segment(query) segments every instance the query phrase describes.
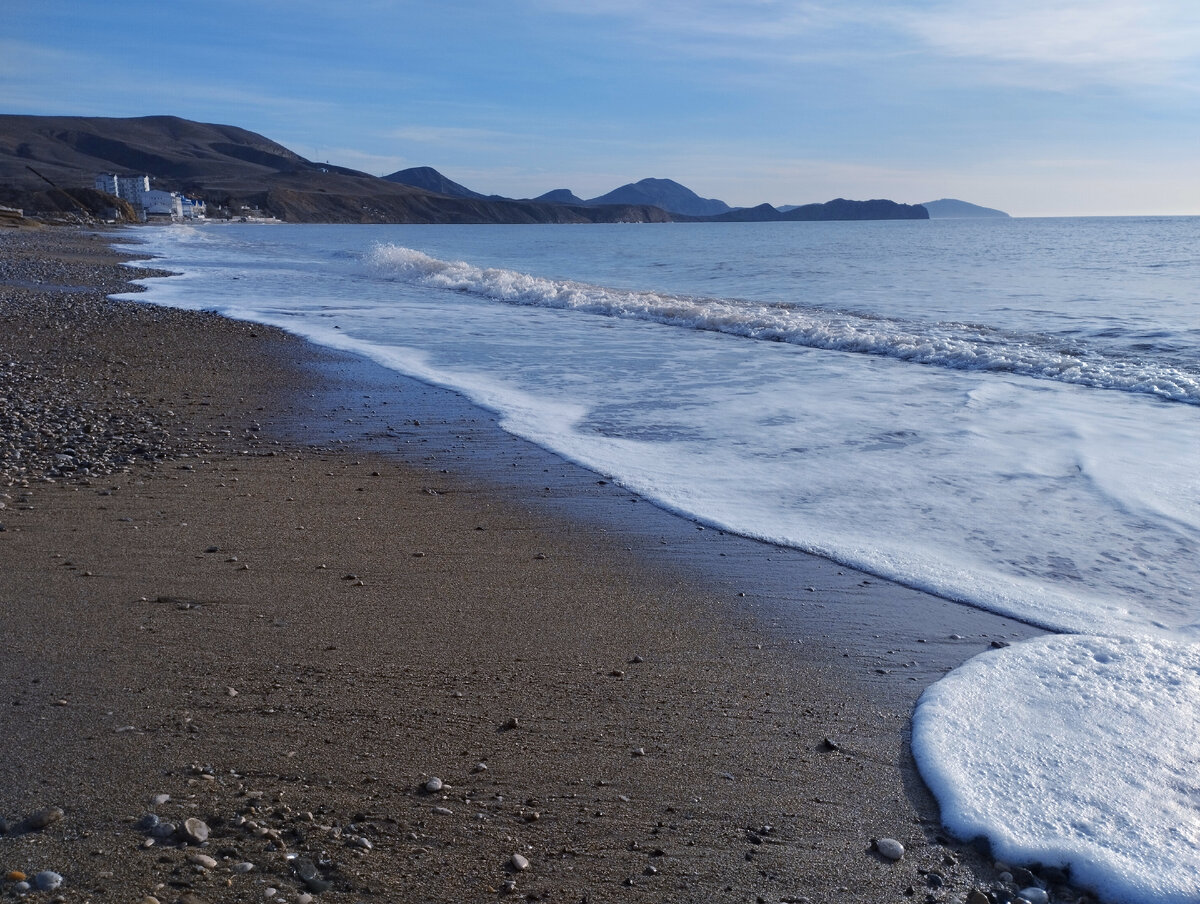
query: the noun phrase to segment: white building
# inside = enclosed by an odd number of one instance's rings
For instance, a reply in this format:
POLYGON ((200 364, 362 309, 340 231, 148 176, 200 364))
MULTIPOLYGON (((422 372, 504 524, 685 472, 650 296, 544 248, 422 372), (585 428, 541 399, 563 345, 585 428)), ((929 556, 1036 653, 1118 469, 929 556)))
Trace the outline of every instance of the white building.
POLYGON ((150 177, 146 175, 122 175, 110 173, 103 173, 96 176, 94 184, 95 188, 127 201, 136 208, 142 207, 142 195, 150 190, 150 177))
POLYGON ((166 216, 175 219, 182 219, 183 213, 181 199, 178 193, 156 190, 147 190, 141 194, 141 207, 145 216, 166 216))
POLYGON ((192 199, 182 195, 180 198, 183 219, 193 219, 204 218, 206 215, 206 204, 201 200, 192 199))
POLYGON ((187 198, 177 193, 151 189, 149 175, 122 175, 110 173, 102 173, 95 176, 94 188, 128 201, 144 220, 148 216, 163 216, 175 219, 206 217, 206 208, 204 202, 187 198))

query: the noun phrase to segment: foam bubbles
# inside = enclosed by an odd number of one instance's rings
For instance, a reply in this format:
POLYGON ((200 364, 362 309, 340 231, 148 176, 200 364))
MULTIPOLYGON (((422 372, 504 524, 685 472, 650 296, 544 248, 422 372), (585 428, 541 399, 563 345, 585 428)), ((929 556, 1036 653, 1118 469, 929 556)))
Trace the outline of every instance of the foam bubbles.
POLYGON ((922 774, 941 804, 944 825, 959 838, 988 837, 997 856, 1012 863, 1039 863, 1070 869, 1071 880, 1096 890, 1105 900, 1146 904, 1191 904, 1200 899, 1200 645, 1162 640, 1072 635, 1043 637, 980 655, 930 687, 920 700, 913 721, 913 748, 922 774))

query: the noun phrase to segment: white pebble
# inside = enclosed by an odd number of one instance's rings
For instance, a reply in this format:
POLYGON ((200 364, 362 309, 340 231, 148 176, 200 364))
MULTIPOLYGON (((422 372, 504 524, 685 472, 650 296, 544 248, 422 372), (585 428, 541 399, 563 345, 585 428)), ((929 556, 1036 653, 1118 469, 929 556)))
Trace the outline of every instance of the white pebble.
POLYGON ((425 784, 424 789, 429 793, 436 793, 442 790, 444 786, 443 782, 439 777, 433 776, 425 784))
POLYGON ((254 863, 248 862, 241 862, 234 865, 231 868, 234 873, 243 874, 248 873, 254 870, 254 863))
POLYGON ((903 857, 905 850, 903 846, 899 841, 889 838, 882 838, 877 840, 876 847, 879 853, 884 857, 893 861, 901 859, 903 857))
POLYGON ((511 868, 517 871, 524 871, 528 869, 530 865, 529 859, 518 853, 511 854, 510 863, 511 868))
POLYGON ((52 891, 58 889, 63 883, 63 878, 59 873, 48 870, 37 873, 33 880, 34 887, 41 891, 52 891))

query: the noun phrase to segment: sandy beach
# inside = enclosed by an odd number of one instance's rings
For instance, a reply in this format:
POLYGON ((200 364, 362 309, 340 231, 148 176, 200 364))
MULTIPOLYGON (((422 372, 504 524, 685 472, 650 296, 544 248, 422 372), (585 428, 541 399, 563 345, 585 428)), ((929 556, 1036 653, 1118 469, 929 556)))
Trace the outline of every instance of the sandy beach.
POLYGON ((1033 635, 1035 630, 813 557, 724 534, 660 511, 605 479, 500 432, 490 415, 450 394, 262 326, 106 298, 140 275, 108 249, 114 235, 42 229, 0 231, 0 729, 0 873, 5 894, 45 869, 63 878, 44 898, 66 901, 334 901, 779 902, 990 901, 1007 888, 984 851, 947 839, 908 749, 910 709, 929 682, 990 645, 1033 635), (892 862, 873 847, 880 837, 901 841, 905 856, 892 862))

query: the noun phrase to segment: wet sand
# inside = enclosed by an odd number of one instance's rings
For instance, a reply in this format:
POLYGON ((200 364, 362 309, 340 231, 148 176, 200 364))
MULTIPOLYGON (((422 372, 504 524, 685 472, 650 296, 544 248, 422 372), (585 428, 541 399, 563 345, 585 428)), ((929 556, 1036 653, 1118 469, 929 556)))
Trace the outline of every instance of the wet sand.
POLYGON ((60 872, 63 900, 197 901, 295 901, 317 892, 321 901, 818 901, 965 900, 973 887, 991 888, 996 872, 985 855, 941 836, 936 806, 918 777, 907 746, 910 709, 927 683, 991 643, 1035 634, 1029 627, 892 584, 818 558, 723 534, 658 510, 607 480, 498 431, 493 418, 454 395, 260 326, 104 298, 130 276, 99 235, 46 230, 0 233, 0 365, 8 392, 8 442, 0 448, 0 731, 7 754, 0 759, 0 871, 60 872), (173 826, 198 817, 210 831, 200 846, 151 827, 150 812, 173 826), (19 821, 47 806, 64 813, 44 830, 24 831, 19 821), (875 837, 898 838, 908 851, 894 864, 871 849, 875 837))

